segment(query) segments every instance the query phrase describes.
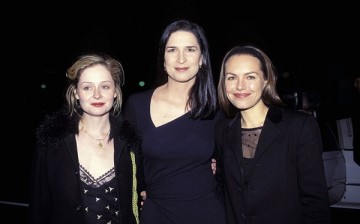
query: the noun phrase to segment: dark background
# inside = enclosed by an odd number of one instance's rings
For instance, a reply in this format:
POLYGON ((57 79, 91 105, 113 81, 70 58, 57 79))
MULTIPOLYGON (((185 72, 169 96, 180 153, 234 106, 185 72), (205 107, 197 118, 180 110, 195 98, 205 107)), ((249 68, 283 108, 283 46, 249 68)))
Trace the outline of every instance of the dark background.
POLYGON ((126 79, 123 90, 125 101, 129 94, 149 88, 154 83, 158 44, 162 30, 173 20, 183 18, 192 20, 203 27, 208 38, 215 82, 217 81, 222 58, 229 49, 237 44, 254 44, 266 52, 273 61, 279 72, 279 92, 284 95, 295 92, 312 91, 320 94, 322 98, 322 107, 329 112, 351 99, 348 91, 352 84, 352 77, 360 74, 359 63, 360 40, 358 7, 343 1, 320 3, 309 1, 303 1, 278 4, 274 2, 216 1, 172 0, 165 3, 117 2, 100 1, 95 3, 53 3, 49 4, 23 3, 7 9, 10 16, 2 16, 4 72, 3 93, 4 101, 3 110, 4 121, 3 152, 1 158, 1 182, 0 201, 9 201, 28 204, 28 175, 34 144, 33 131, 45 114, 60 107, 64 102, 63 97, 66 83, 65 70, 80 54, 88 52, 105 52, 120 60, 124 66, 126 79), (138 86, 138 81, 145 81, 145 87, 138 86))

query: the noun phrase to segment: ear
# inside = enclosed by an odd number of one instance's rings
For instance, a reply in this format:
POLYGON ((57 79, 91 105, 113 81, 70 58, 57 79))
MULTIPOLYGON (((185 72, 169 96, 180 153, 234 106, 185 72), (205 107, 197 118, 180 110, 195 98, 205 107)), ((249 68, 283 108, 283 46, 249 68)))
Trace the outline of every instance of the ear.
POLYGON ((201 68, 203 63, 203 55, 201 55, 199 63, 199 67, 201 68))
POLYGON ((115 99, 117 97, 117 93, 115 91, 114 96, 115 99))
POLYGON ((267 80, 265 81, 264 82, 262 90, 264 90, 267 85, 268 81, 267 80))
POLYGON ((74 92, 75 98, 78 99, 79 99, 79 97, 75 88, 74 92))

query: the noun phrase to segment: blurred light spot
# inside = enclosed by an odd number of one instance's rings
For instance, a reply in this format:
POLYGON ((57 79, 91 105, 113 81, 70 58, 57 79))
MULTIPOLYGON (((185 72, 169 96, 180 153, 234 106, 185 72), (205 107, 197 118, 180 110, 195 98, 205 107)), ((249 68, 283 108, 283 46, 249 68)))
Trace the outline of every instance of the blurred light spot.
POLYGON ((283 78, 289 78, 290 77, 290 73, 288 72, 283 72, 282 75, 283 78))

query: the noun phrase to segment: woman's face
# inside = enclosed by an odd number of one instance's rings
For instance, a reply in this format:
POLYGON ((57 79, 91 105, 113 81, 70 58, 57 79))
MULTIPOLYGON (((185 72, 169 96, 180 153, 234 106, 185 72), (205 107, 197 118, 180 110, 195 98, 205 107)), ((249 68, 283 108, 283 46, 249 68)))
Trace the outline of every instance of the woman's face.
POLYGON ((202 56, 199 44, 195 36, 191 32, 183 31, 177 31, 172 33, 166 45, 164 59, 164 69, 167 71, 169 78, 177 82, 186 82, 193 81, 200 68, 202 64, 202 56))
POLYGON ((109 112, 113 106, 114 98, 116 97, 115 84, 110 72, 102 65, 95 65, 84 70, 80 76, 79 82, 77 87, 75 91, 75 96, 79 101, 80 105, 84 112, 90 115, 95 116, 101 116, 109 112))
POLYGON ((260 61, 255 57, 248 55, 242 54, 244 55, 234 55, 229 58, 225 64, 225 89, 227 97, 232 104, 237 108, 241 110, 245 110, 250 109, 257 106, 259 102, 263 103, 261 98, 263 90, 266 84, 264 77, 263 72, 260 68, 260 61))

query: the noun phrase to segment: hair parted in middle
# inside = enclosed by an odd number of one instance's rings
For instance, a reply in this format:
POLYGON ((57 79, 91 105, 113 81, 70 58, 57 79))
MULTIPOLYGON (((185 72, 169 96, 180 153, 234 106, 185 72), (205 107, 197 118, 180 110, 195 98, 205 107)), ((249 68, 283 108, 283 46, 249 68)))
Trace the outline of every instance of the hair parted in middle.
POLYGON ((254 46, 248 45, 242 46, 236 46, 229 50, 224 57, 222 61, 219 80, 218 85, 218 97, 220 106, 228 117, 234 117, 239 111, 229 100, 227 97, 225 87, 225 77, 226 75, 225 70, 225 66, 229 58, 235 55, 248 55, 252 56, 256 58, 260 61, 260 68, 263 72, 264 78, 267 82, 262 94, 261 98, 265 105, 270 106, 270 105, 277 106, 282 106, 284 105, 278 93, 276 88, 277 80, 277 72, 275 66, 269 58, 263 51, 258 48, 254 46))
POLYGON ((157 67, 158 77, 158 85, 166 83, 168 79, 168 75, 164 68, 165 52, 167 43, 172 33, 179 31, 191 32, 196 38, 201 50, 202 58, 202 65, 199 69, 195 82, 189 92, 189 98, 187 103, 191 111, 190 111, 192 119, 205 118, 213 115, 217 108, 216 88, 214 84, 212 70, 209 53, 209 45, 204 31, 202 27, 195 23, 182 19, 181 20, 177 20, 168 25, 163 32, 159 42, 158 61, 157 67))

